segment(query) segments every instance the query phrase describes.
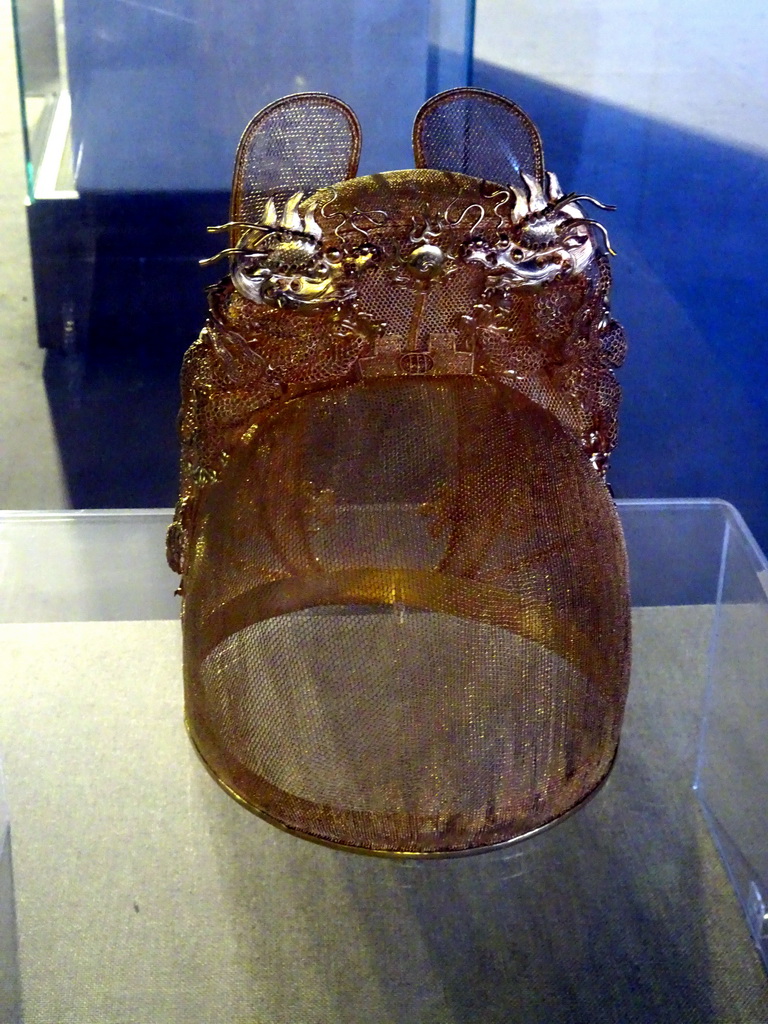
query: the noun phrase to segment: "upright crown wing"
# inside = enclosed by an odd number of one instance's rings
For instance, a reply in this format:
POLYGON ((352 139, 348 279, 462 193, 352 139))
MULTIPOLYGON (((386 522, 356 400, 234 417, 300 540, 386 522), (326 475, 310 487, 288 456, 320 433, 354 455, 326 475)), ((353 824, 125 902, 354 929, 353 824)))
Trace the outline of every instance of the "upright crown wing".
POLYGON ((543 152, 540 135, 530 118, 510 100, 487 91, 469 87, 462 87, 443 92, 431 98, 421 107, 414 121, 413 140, 416 166, 454 171, 495 182, 519 187, 526 186, 524 175, 543 188, 545 184, 543 152))
MULTIPOLYGON (((359 123, 353 111, 339 99, 323 93, 307 92, 284 97, 262 109, 248 124, 239 143, 235 161, 230 212, 230 222, 262 222, 266 203, 272 198, 280 203, 299 190, 306 194, 326 185, 355 176, 359 159, 361 136, 359 123)), ((230 231, 233 246, 240 232, 234 225, 230 231)))

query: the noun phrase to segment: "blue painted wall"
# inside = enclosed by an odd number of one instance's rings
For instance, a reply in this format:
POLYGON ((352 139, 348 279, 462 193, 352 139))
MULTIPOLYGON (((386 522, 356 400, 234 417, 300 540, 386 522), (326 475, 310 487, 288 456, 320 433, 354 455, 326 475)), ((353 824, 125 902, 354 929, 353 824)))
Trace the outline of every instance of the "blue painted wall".
POLYGON ((564 188, 586 192, 618 206, 617 213, 600 214, 618 254, 614 262, 614 311, 627 329, 631 348, 620 378, 624 391, 619 444, 612 462, 611 480, 619 497, 697 496, 726 498, 738 507, 763 547, 768 549, 768 255, 766 245, 765 198, 768 193, 768 157, 488 64, 475 62, 474 84, 505 94, 520 104, 535 120, 543 135, 547 166, 557 173, 564 188))

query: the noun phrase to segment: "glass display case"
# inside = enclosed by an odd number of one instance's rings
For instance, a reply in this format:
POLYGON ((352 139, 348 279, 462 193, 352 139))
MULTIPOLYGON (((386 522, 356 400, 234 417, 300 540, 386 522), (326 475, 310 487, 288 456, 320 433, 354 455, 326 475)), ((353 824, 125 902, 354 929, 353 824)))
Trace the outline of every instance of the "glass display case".
POLYGON ((632 683, 618 759, 606 786, 576 814, 531 840, 469 858, 397 862, 335 851, 288 836, 241 809, 211 782, 184 735, 175 580, 161 561, 168 510, 0 515, 3 702, 0 706, 0 745, 6 750, 19 913, 19 941, 26 1024, 72 1019, 120 1024, 142 1019, 161 1022, 310 1021, 441 1024, 445 1021, 658 1024, 695 1020, 750 1024, 768 1018, 768 977, 765 972, 766 796, 763 732, 768 716, 764 684, 768 606, 763 584, 767 564, 734 508, 717 501, 619 502, 634 583, 632 683))
POLYGON ((613 308, 630 341, 629 357, 620 375, 625 397, 610 481, 619 496, 721 496, 739 507, 764 548, 768 545, 768 373, 762 354, 768 277, 760 211, 768 177, 768 142, 758 97, 764 82, 768 24, 760 5, 748 4, 737 19, 725 0, 702 6, 683 0, 661 5, 585 0, 565 20, 559 0, 504 5, 486 1, 434 0, 408 4, 342 3, 272 5, 165 0, 150 4, 95 0, 14 0, 28 147, 31 234, 40 340, 44 347, 88 353, 87 366, 49 363, 47 385, 72 501, 76 507, 166 505, 173 501, 175 466, 172 438, 177 372, 183 349, 196 337, 205 316, 204 287, 219 271, 198 269, 196 261, 215 252, 205 228, 226 218, 231 163, 240 130, 262 103, 299 88, 334 90, 357 110, 364 125, 363 172, 410 164, 410 120, 424 96, 468 81, 517 101, 541 128, 547 163, 567 190, 590 193, 618 210, 604 218, 615 250, 613 308), (116 429, 128 439, 122 475, 115 477, 104 421, 127 410, 116 429))
POLYGON ((29 220, 41 345, 83 344, 93 321, 97 335, 119 323, 121 338, 148 330, 163 333, 163 345, 172 348, 175 334, 187 344, 199 319, 201 280, 195 261, 206 251, 205 225, 226 220, 233 158, 239 136, 255 111, 283 94, 306 90, 334 93, 354 107, 365 128, 360 173, 411 165, 410 127, 414 112, 434 91, 469 82, 474 5, 468 0, 440 0, 352 5, 340 0, 311 5, 295 0, 278 8, 264 0, 244 5, 233 0, 213 5, 195 0, 165 0, 149 5, 83 0, 14 0, 29 179, 29 220), (162 314, 169 291, 177 297, 174 317, 162 314))
POLYGON ((632 688, 618 761, 608 783, 588 806, 544 836, 482 857, 426 864, 391 864, 317 848, 276 832, 227 800, 206 778, 183 733, 177 598, 161 555, 168 511, 0 513, 0 636, 4 641, 0 737, 14 829, 15 910, 6 808, 0 795, 0 1022, 16 1020, 23 981, 26 1024, 54 1021, 327 1021, 604 1023, 768 1020, 768 859, 765 755, 768 588, 768 506, 768 365, 762 353, 768 295, 762 205, 768 178, 768 144, 762 107, 768 20, 760 5, 699 4, 584 1, 564 15, 560 1, 426 0, 381 3, 170 0, 12 0, 25 136, 30 244, 40 345, 46 349, 45 386, 69 499, 76 508, 167 505, 176 498, 178 369, 206 314, 205 289, 221 272, 197 266, 217 249, 205 227, 227 220, 231 167, 239 134, 256 109, 286 92, 314 89, 336 93, 358 111, 364 131, 361 173, 412 164, 410 123, 424 97, 466 82, 507 95, 531 115, 542 131, 546 160, 567 192, 589 193, 619 209, 604 218, 614 247, 612 307, 629 335, 620 436, 609 478, 616 494, 658 498, 618 501, 631 563, 635 647, 632 688), (759 543, 730 504, 674 497, 717 493, 736 503, 759 543))
POLYGON ((5 796, 5 787, 1 762, 0 764, 0 1020, 5 1024, 21 1024, 21 999, 17 952, 16 917, 11 854, 10 816, 5 796))

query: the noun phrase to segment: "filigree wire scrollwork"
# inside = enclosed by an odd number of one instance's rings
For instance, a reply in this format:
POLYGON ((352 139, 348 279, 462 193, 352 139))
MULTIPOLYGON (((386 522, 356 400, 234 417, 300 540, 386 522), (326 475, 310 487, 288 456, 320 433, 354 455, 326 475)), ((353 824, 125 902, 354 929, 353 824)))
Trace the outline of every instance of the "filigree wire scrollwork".
MULTIPOLYGON (((188 724, 196 744, 218 779, 252 808, 310 837, 360 848, 418 853, 457 851, 510 840, 565 814, 605 779, 616 749, 630 665, 626 564, 621 531, 603 478, 616 440, 620 390, 615 375, 627 349, 623 330, 609 310, 611 244, 603 224, 585 215, 581 203, 613 209, 590 196, 564 190, 545 164, 539 131, 518 106, 482 90, 456 89, 433 98, 419 111, 413 132, 417 168, 355 177, 361 132, 350 108, 316 92, 278 100, 252 119, 238 148, 229 221, 210 230, 229 232, 229 245, 202 263, 229 260, 229 274, 209 291, 209 321, 185 357, 182 372, 180 498, 168 538, 168 562, 183 578, 188 724), (341 657, 308 611, 322 606, 337 637, 368 637, 344 648, 363 675, 374 613, 397 608, 424 612, 414 635, 431 644, 427 621, 474 653, 466 678, 430 675, 443 654, 438 643, 417 686, 404 665, 402 631, 381 656, 389 667, 357 704, 340 691, 318 712, 314 700, 331 677, 321 658, 341 657), (313 640, 317 663, 300 643, 262 653, 288 623, 313 640), (394 731, 378 747, 376 700, 394 731), (290 707, 298 738, 279 728, 290 707), (473 664, 483 662, 490 683, 475 679, 473 664), (354 738, 359 726, 377 757, 354 738)), ((401 619, 378 615, 383 633, 401 619)))

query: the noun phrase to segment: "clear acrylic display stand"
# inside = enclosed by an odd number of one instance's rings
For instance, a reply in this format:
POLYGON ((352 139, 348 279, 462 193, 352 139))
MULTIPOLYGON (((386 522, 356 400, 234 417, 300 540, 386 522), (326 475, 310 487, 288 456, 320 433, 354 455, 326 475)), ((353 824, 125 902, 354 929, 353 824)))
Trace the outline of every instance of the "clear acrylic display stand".
POLYGON ((766 957, 768 878, 766 769, 763 738, 768 720, 766 563, 735 509, 721 501, 619 501, 630 559, 634 624, 633 679, 617 763, 605 787, 578 813, 538 838, 483 856, 431 862, 395 862, 340 853, 286 836, 236 805, 211 782, 191 751, 183 729, 175 579, 164 566, 163 538, 169 511, 0 514, 0 634, 9 652, 0 721, 13 816, 25 1024, 67 1019, 126 1024, 130 1021, 286 1024, 290 1021, 387 1024, 637 1022, 723 1021, 750 1024, 768 1019, 768 979, 758 952, 766 957))
POLYGON ((21 1009, 20 986, 17 951, 17 936, 11 852, 10 817, 5 795, 2 766, 0 762, 0 1024, 16 1024, 21 1021, 21 1009))
POLYGON ((716 609, 710 648, 709 673, 695 786, 709 825, 747 919, 752 937, 768 966, 768 759, 766 755, 766 731, 768 727, 768 562, 733 508, 723 509, 724 524, 716 609))

